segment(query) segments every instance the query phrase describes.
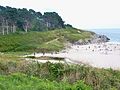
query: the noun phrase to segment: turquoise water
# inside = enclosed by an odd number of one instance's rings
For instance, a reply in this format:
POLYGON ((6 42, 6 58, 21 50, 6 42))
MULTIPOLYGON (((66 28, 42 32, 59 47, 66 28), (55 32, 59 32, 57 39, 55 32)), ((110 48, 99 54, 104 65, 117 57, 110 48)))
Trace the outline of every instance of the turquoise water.
POLYGON ((95 33, 105 35, 109 38, 110 38, 110 42, 120 42, 120 29, 94 29, 89 31, 94 31, 95 33))

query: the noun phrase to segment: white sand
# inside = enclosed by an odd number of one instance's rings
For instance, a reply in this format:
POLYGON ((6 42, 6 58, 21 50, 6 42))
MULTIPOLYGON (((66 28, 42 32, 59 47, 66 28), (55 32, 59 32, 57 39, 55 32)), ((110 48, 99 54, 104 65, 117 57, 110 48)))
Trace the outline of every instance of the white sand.
MULTIPOLYGON (((95 67, 104 68, 110 68, 110 67, 114 69, 120 69, 120 44, 112 43, 107 43, 103 44, 98 44, 82 45, 77 45, 71 46, 71 48, 65 50, 60 52, 61 53, 55 54, 49 54, 49 53, 44 55, 44 56, 60 57, 62 57, 66 58, 66 62, 76 63, 80 63, 80 62, 91 65, 95 67)), ((43 56, 43 55, 44 54, 38 53, 40 54, 36 54, 36 57, 43 56)))

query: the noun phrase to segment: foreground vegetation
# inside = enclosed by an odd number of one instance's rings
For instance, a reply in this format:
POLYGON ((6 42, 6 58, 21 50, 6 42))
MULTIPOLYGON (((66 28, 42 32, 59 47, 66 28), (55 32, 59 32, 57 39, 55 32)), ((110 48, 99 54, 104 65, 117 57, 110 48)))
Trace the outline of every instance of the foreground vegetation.
POLYGON ((53 64, 49 62, 42 64, 41 64, 37 62, 29 62, 24 60, 24 58, 19 58, 19 57, 15 55, 11 56, 3 54, 4 55, 0 55, 0 89, 3 90, 119 90, 120 88, 120 71, 109 69, 101 69, 95 68, 85 65, 72 65, 57 63, 58 64, 53 64))
POLYGON ((0 36, 0 52, 16 52, 20 51, 25 52, 49 52, 58 51, 62 50, 65 46, 66 43, 69 42, 73 43, 79 40, 80 39, 84 40, 91 37, 92 35, 92 33, 90 32, 86 32, 84 31, 71 28, 67 28, 65 29, 59 29, 43 32, 27 32, 29 33, 20 32, 13 34, 6 35, 2 36, 0 36))
POLYGON ((44 79, 40 79, 36 77, 30 76, 28 76, 24 74, 16 73, 18 74, 14 74, 6 76, 4 75, 5 76, 1 75, 0 78, 0 90, 92 90, 92 88, 90 86, 86 85, 85 85, 83 81, 79 81, 75 83, 72 85, 67 82, 59 82, 59 83, 55 81, 51 81, 44 79))

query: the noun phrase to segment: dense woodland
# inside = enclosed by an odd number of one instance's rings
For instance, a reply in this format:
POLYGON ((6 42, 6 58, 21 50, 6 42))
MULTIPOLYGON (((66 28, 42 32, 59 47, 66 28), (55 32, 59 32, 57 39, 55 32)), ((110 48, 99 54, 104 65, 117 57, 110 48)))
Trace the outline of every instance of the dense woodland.
POLYGON ((37 12, 31 9, 27 10, 26 8, 20 9, 18 9, 7 6, 6 7, 0 6, 0 33, 3 35, 11 33, 9 32, 15 33, 17 31, 23 31, 27 32, 31 30, 34 31, 43 31, 59 28, 63 28, 65 27, 64 22, 60 16, 55 12, 45 12, 42 16, 41 12, 37 12))

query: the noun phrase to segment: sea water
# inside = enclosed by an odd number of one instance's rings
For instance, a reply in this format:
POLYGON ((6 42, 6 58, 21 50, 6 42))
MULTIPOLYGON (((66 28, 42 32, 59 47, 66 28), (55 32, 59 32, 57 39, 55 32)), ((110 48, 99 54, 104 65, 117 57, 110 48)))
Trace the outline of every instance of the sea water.
POLYGON ((94 29, 89 31, 92 31, 98 34, 105 35, 109 38, 110 38, 110 42, 113 42, 120 43, 120 29, 94 29))

